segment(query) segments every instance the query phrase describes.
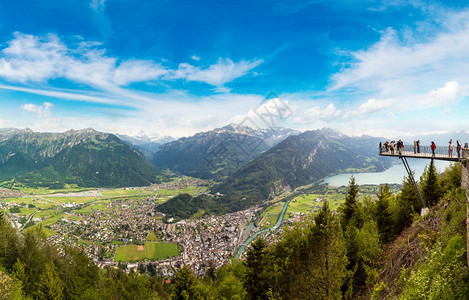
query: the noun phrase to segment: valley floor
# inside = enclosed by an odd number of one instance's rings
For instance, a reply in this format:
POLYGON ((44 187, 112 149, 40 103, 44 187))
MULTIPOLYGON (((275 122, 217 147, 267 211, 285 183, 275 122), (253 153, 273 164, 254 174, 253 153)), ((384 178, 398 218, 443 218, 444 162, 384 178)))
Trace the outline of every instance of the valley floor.
MULTIPOLYGON (((208 266, 219 267, 227 263, 245 242, 251 237, 261 231, 271 240, 277 239, 284 226, 300 221, 305 215, 317 212, 324 201, 328 201, 332 209, 336 209, 343 200, 346 192, 346 187, 332 187, 322 184, 304 186, 263 206, 218 216, 200 217, 204 212, 199 212, 190 219, 168 224, 163 221, 164 215, 154 210, 158 205, 181 193, 199 195, 208 191, 207 182, 197 179, 184 177, 169 183, 137 188, 107 189, 62 191, 40 190, 30 190, 24 193, 3 189, 0 206, 9 212, 9 218, 18 229, 25 230, 41 225, 49 240, 60 248, 65 244, 80 245, 98 266, 102 267, 124 263, 130 268, 137 268, 138 264, 155 266, 162 276, 170 276, 183 264, 190 266, 196 275, 203 275, 208 266), (168 247, 173 249, 167 252, 168 247)), ((376 193, 377 186, 363 186, 363 196, 376 193)))

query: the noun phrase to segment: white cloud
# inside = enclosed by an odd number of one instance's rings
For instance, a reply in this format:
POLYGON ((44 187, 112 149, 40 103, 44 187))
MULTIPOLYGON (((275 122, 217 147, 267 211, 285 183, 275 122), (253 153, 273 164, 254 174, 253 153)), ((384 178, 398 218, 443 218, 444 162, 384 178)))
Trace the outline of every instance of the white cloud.
MULTIPOLYGON (((17 32, 14 39, 8 42, 8 46, 2 49, 0 56, 0 76, 8 81, 21 83, 25 85, 36 83, 47 83, 50 79, 63 78, 75 83, 83 84, 98 90, 109 93, 106 98, 118 98, 123 99, 123 94, 135 100, 150 102, 153 95, 148 97, 140 95, 136 92, 125 90, 128 85, 139 82, 149 82, 159 80, 170 80, 183 79, 189 81, 205 82, 216 87, 218 92, 230 92, 222 85, 246 74, 262 62, 262 60, 233 62, 230 58, 219 59, 217 63, 204 68, 194 66, 187 63, 180 64, 178 68, 173 70, 151 60, 120 60, 116 58, 107 56, 105 49, 99 48, 101 44, 97 42, 82 41, 75 47, 66 46, 56 35, 52 34, 42 37, 24 34, 17 32)), ((80 91, 74 91, 67 94, 76 100, 98 102, 86 96, 80 91)), ((57 91, 50 91, 51 87, 44 87, 43 95, 49 92, 59 95, 57 91)), ((29 90, 37 92, 42 90, 36 87, 29 90)), ((24 87, 24 91, 28 92, 28 88, 24 87)))
POLYGON ((220 58, 216 64, 211 65, 204 69, 187 63, 180 64, 177 70, 172 71, 170 75, 166 78, 175 79, 184 79, 188 81, 193 81, 204 82, 216 86, 220 86, 235 79, 243 76, 251 70, 261 64, 264 60, 248 61, 242 60, 236 63, 228 58, 224 59, 220 58))
POLYGON ((24 35, 19 33, 15 33, 15 39, 9 42, 9 46, 3 50, 3 56, 0 60, 0 76, 12 81, 24 82, 28 81, 41 82, 61 75, 63 66, 57 63, 63 59, 67 54, 67 47, 54 35, 49 35, 42 39, 29 35, 24 35))
MULTIPOLYGON (((319 106, 314 106, 306 111, 302 112, 297 116, 293 118, 293 121, 300 124, 312 124, 320 120, 328 120, 339 117, 342 113, 341 110, 337 109, 334 103, 329 103, 324 109, 319 106)), ((298 109, 297 112, 298 114, 298 109)))
POLYGON ((151 61, 145 60, 131 60, 118 63, 116 58, 112 58, 105 55, 105 51, 95 47, 100 44, 83 42, 76 48, 68 48, 56 35, 50 34, 46 37, 38 37, 15 32, 15 39, 9 42, 7 47, 2 50, 3 56, 0 60, 0 76, 10 81, 23 83, 30 82, 44 82, 50 79, 59 78, 65 78, 74 82, 104 89, 127 85, 131 83, 157 79, 167 72, 162 66, 151 61))
POLYGON ((432 90, 428 93, 420 97, 419 104, 425 107, 445 106, 450 104, 454 104, 455 100, 459 93, 460 93, 461 89, 460 85, 455 81, 451 81, 453 82, 448 82, 442 87, 435 90, 432 90))
POLYGON ((200 61, 201 57, 200 57, 196 55, 192 55, 191 58, 191 59, 196 61, 200 61))
POLYGON ((372 98, 360 104, 356 107, 351 108, 346 112, 344 114, 344 118, 352 116, 362 116, 366 115, 370 117, 372 116, 369 114, 383 113, 389 115, 396 113, 402 113, 406 111, 421 111, 432 108, 453 105, 457 103, 456 99, 461 90, 461 88, 458 83, 454 81, 455 82, 447 82, 443 87, 436 89, 424 94, 417 94, 397 99, 393 98, 383 99, 384 100, 372 98))
POLYGON ((29 103, 21 105, 20 109, 30 112, 32 112, 37 114, 39 118, 47 118, 51 116, 50 109, 54 106, 52 103, 48 102, 44 102, 42 106, 40 105, 31 104, 29 103))
POLYGON ((350 114, 357 116, 360 115, 364 115, 382 110, 389 109, 394 106, 395 106, 397 102, 395 99, 391 98, 383 100, 378 100, 374 98, 373 98, 359 105, 358 108, 354 109, 348 113, 347 112, 347 116, 350 114))
POLYGON ((366 49, 349 53, 354 61, 332 77, 333 83, 331 90, 345 88, 359 92, 371 93, 382 98, 396 98, 420 94, 441 85, 445 82, 457 81, 464 86, 469 85, 467 74, 469 66, 469 11, 454 13, 443 13, 433 21, 438 24, 440 30, 436 31, 434 26, 427 26, 434 31, 423 34, 424 33, 417 31, 412 32, 407 28, 402 34, 391 27, 382 32, 381 40, 366 49))

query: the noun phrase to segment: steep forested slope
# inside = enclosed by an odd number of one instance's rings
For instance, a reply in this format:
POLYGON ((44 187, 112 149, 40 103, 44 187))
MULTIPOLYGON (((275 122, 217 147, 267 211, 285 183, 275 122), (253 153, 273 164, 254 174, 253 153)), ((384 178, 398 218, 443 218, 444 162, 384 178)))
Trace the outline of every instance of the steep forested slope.
POLYGON ((37 133, 30 130, 14 130, 3 134, 0 143, 0 181, 6 181, 6 185, 13 186, 20 184, 31 186, 41 186, 57 188, 63 187, 66 183, 89 187, 146 185, 156 181, 161 174, 144 156, 112 134, 103 133, 90 129, 76 131, 72 130, 64 133, 37 133))
POLYGON ((248 205, 274 196, 295 188, 321 179, 332 174, 347 171, 380 171, 391 165, 391 161, 377 157, 379 138, 365 137, 349 137, 331 129, 321 129, 323 130, 308 131, 297 136, 291 136, 275 146, 241 168, 213 190, 225 194, 226 201, 246 201, 248 205))

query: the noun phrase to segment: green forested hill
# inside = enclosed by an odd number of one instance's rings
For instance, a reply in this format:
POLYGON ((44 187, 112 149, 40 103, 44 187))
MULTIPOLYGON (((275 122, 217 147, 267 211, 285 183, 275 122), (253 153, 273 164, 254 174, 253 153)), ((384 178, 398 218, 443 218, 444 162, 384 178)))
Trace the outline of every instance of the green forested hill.
POLYGON ((323 130, 308 131, 296 136, 289 137, 247 164, 241 168, 213 190, 224 194, 226 202, 246 201, 245 207, 295 188, 321 179, 335 173, 351 171, 379 171, 383 170, 391 165, 391 161, 379 158, 377 154, 380 138, 366 137, 349 137, 331 129, 321 129, 323 130))
POLYGON ((1 135, 0 146, 0 179, 4 185, 13 186, 22 185, 34 187, 40 186, 56 188, 60 188, 67 184, 74 184, 85 187, 128 186, 146 185, 156 181, 162 173, 146 160, 144 156, 112 134, 103 133, 90 129, 76 131, 72 130, 62 133, 37 133, 30 130, 11 130, 1 135))

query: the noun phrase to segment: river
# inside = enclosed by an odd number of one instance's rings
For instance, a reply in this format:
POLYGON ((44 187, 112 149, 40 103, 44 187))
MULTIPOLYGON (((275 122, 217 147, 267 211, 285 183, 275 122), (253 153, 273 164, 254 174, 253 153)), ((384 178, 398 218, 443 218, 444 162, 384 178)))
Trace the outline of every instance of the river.
MULTIPOLYGON (((266 236, 266 237, 272 232, 276 230, 280 227, 289 204, 295 197, 296 196, 290 196, 288 200, 285 204, 278 218, 276 223, 273 227, 262 230, 258 232, 257 232, 247 239, 240 247, 237 252, 235 256, 236 259, 240 258, 239 257, 245 249, 247 245, 259 235, 263 233, 268 232, 266 236)), ((251 226, 252 222, 248 227, 251 226)))

